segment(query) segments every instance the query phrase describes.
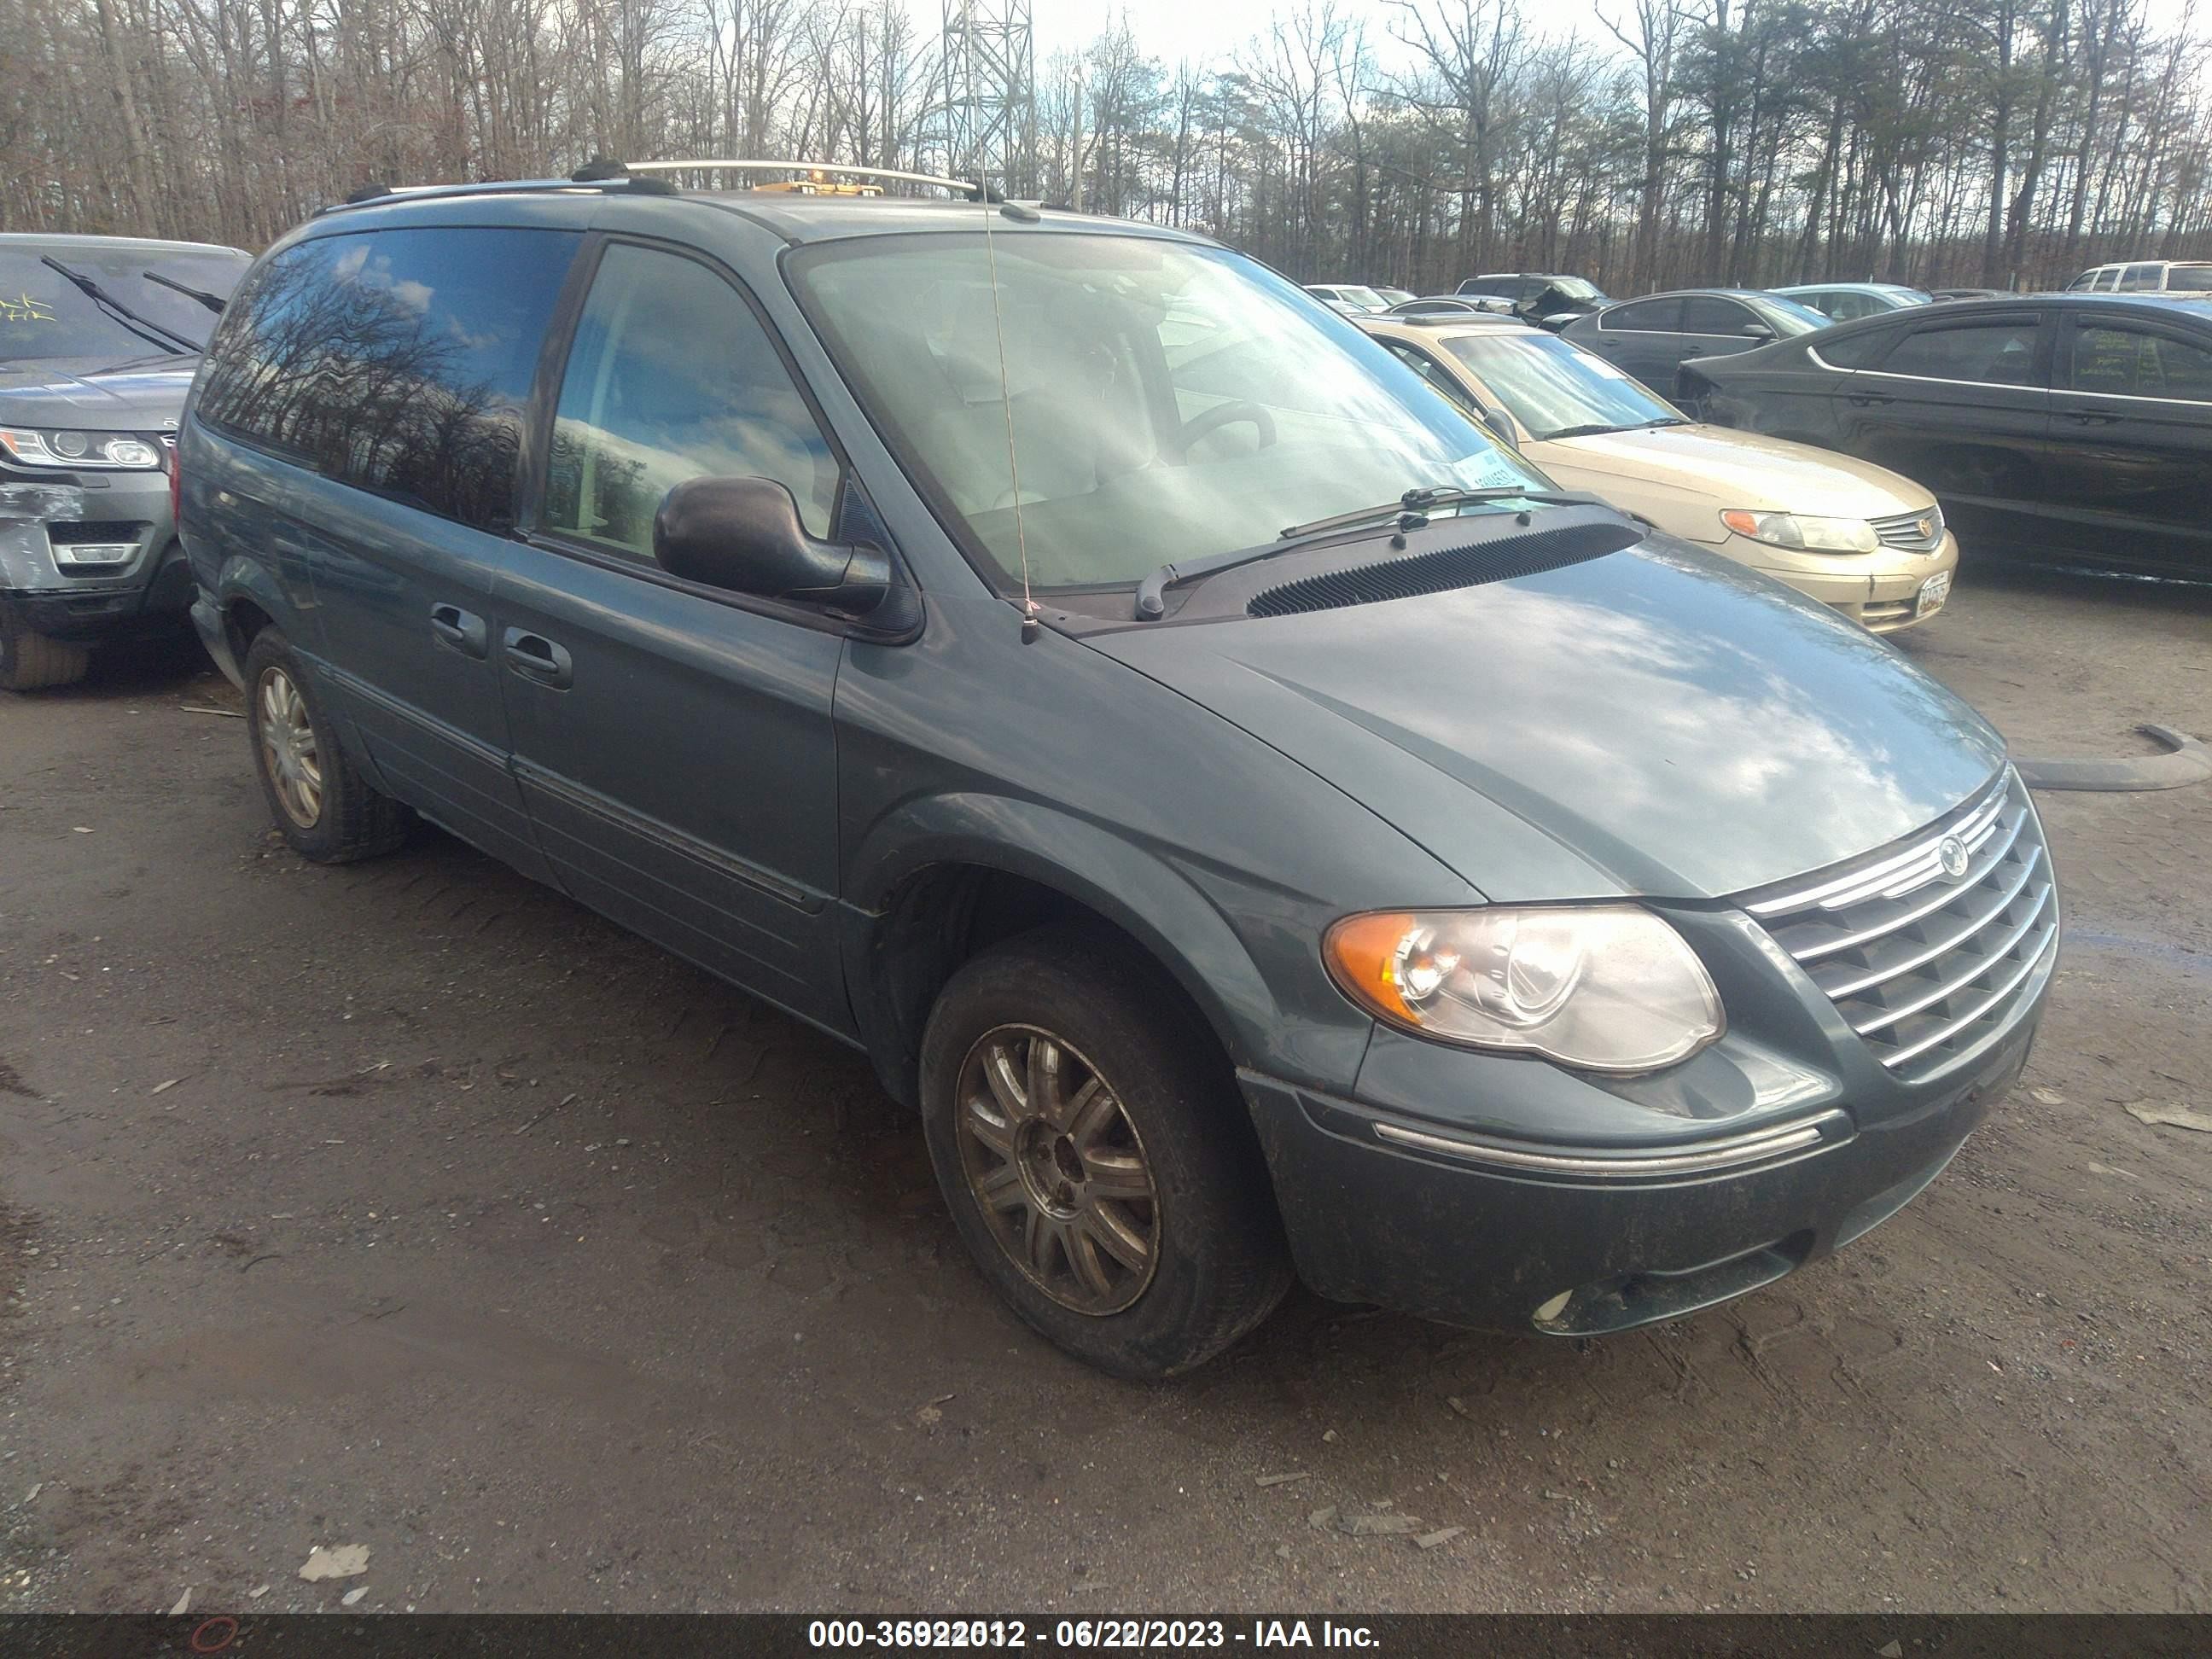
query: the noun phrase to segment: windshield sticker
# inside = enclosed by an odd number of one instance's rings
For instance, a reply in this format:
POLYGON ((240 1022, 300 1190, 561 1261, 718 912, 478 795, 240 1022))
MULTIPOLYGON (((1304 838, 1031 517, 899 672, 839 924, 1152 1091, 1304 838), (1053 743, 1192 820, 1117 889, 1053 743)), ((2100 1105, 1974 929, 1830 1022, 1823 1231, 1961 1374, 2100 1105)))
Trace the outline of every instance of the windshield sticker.
POLYGON ((1468 457, 1478 475, 1471 487, 1483 489, 1522 486, 1535 488, 1525 470, 1500 449, 1468 457))
POLYGON ((49 301, 33 299, 26 292, 13 299, 0 297, 0 320, 11 324, 51 322, 58 320, 49 301))

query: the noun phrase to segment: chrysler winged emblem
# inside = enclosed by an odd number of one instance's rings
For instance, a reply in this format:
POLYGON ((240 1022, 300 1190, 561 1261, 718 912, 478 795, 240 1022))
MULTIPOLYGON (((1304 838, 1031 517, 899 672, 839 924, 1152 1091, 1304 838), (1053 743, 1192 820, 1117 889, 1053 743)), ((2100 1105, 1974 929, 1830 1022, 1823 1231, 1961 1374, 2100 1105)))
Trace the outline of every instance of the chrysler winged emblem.
POLYGON ((1940 842, 1937 848, 1938 861, 1944 873, 1954 880, 1964 878, 1969 867, 1969 855, 1963 842, 1956 836, 1947 836, 1940 842))

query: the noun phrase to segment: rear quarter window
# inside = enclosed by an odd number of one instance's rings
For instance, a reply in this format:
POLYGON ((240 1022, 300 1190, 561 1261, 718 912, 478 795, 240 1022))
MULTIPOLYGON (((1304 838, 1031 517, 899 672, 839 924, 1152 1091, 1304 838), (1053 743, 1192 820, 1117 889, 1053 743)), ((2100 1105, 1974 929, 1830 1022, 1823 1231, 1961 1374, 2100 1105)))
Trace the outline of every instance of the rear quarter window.
POLYGON ((1816 345, 1809 344, 1806 349, 1817 353, 1820 360, 1843 370, 1870 368, 1882 358, 1904 331, 1901 328, 1876 328, 1851 332, 1824 334, 1816 345))
POLYGON ((580 235, 559 230, 422 227, 336 234, 299 243, 276 256, 256 276, 221 331, 198 404, 198 417, 216 428, 296 460, 327 476, 478 527, 503 528, 510 522, 524 413, 545 331, 580 235))

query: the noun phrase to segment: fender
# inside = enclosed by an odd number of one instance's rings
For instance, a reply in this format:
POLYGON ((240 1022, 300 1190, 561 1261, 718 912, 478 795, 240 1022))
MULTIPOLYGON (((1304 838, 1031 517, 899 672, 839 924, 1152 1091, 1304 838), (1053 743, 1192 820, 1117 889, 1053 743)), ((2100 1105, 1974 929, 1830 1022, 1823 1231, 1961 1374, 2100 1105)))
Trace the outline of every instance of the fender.
MULTIPOLYGON (((920 1023, 905 1017, 891 981, 896 953, 885 948, 893 900, 907 881, 934 866, 971 865, 1032 880, 1081 902, 1127 933, 1181 984, 1237 1066, 1251 1065, 1264 1054, 1269 1070, 1280 1074, 1287 1053, 1300 1073, 1351 1079, 1364 1051, 1372 1023, 1332 994, 1318 1006, 1321 1019, 1286 1013, 1285 999, 1271 992, 1210 884, 1194 868, 1169 859, 1105 827, 1036 801, 963 792, 908 801, 872 827, 849 863, 838 915, 839 950, 856 1024, 885 1087, 897 1098, 913 1104, 920 1023)), ((1315 973, 1327 988, 1316 951, 1315 973)))
MULTIPOLYGON (((287 590, 284 579, 271 562, 233 553, 221 562, 211 594, 204 582, 198 605, 211 605, 216 636, 231 649, 229 620, 232 606, 241 599, 251 602, 270 618, 272 625, 282 631, 322 691, 322 708, 342 748, 374 787, 386 787, 355 726, 345 701, 331 685, 319 631, 287 590)), ((243 689, 243 652, 236 652, 238 672, 229 676, 243 689)), ((216 648, 204 624, 200 629, 212 655, 216 648)))

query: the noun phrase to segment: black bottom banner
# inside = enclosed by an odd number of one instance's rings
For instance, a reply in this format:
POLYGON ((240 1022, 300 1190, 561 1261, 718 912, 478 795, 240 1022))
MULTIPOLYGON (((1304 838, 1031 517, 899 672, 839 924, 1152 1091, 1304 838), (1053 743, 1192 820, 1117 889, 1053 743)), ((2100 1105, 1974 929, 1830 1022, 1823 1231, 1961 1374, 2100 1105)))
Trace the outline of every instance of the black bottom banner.
POLYGON ((1532 1659, 2040 1659, 2041 1656, 2097 1656, 2101 1659, 2212 1656, 2212 1617, 2189 1615, 1443 1615, 1264 1614, 1157 1616, 675 1614, 467 1615, 208 1614, 178 1615, 18 1615, 0 1617, 0 1654, 6 1659, 126 1659, 211 1655, 293 1659, 665 1659, 736 1655, 775 1659, 957 1650, 1066 1654, 1340 1654, 1427 1659, 1495 1655, 1532 1659))

